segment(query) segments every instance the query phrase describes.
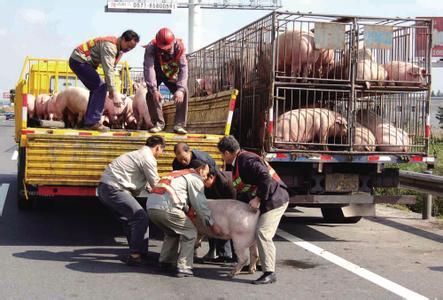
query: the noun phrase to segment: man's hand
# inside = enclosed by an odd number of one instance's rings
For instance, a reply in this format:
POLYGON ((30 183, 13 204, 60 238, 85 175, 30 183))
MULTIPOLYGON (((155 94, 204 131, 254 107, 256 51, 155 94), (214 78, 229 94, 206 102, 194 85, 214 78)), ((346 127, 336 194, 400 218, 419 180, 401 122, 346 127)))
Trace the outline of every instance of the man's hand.
POLYGON ((111 98, 115 107, 121 107, 123 104, 120 93, 119 93, 116 91, 110 91, 109 94, 109 98, 111 98))
POLYGON ((261 204, 260 198, 256 197, 255 197, 249 201, 249 206, 252 210, 256 211, 260 208, 260 204, 261 204))
POLYGON ((215 223, 211 226, 211 228, 215 235, 219 236, 223 236, 224 234, 220 226, 215 223))
POLYGON ((180 90, 174 93, 173 98, 176 104, 179 104, 183 102, 184 98, 184 92, 180 90))
POLYGON ((153 93, 153 97, 154 101, 160 103, 162 100, 162 96, 161 94, 158 90, 153 93))

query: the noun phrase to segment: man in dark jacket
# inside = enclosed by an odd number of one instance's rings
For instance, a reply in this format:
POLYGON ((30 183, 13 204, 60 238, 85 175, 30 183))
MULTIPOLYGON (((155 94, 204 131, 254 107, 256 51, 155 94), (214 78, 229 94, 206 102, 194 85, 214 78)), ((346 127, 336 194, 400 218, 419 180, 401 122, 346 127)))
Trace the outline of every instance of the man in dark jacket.
POLYGON ((173 170, 180 170, 189 168, 192 161, 197 159, 207 163, 210 168, 218 171, 218 168, 213 158, 207 153, 202 151, 196 150, 191 150, 188 144, 184 142, 179 142, 174 147, 174 152, 176 157, 173 161, 172 166, 173 170))
MULTIPOLYGON (((233 185, 231 172, 224 172, 211 168, 204 183, 205 187, 205 195, 207 199, 236 199, 236 191, 233 185)), ((215 262, 233 262, 233 256, 231 244, 230 240, 225 240, 212 238, 208 238, 209 249, 208 253, 202 258, 205 260, 209 260, 215 262)))
POLYGON ((273 239, 281 219, 289 203, 289 197, 286 186, 268 163, 256 154, 249 152, 241 151, 240 146, 236 139, 232 136, 224 136, 217 145, 224 161, 233 166, 233 184, 238 193, 237 198, 244 197, 248 199, 250 208, 254 210, 260 210, 261 214, 257 226, 257 242, 262 268, 264 273, 261 277, 254 281, 254 284, 266 284, 274 282, 277 280, 275 272, 275 256, 276 252, 273 239))

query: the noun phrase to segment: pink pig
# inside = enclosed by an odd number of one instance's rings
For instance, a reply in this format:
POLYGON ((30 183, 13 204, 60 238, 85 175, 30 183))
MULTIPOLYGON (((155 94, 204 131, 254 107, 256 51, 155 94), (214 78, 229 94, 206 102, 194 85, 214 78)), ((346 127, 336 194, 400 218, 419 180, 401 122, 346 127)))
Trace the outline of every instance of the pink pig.
POLYGON ((390 85, 405 86, 410 85, 423 87, 427 85, 425 76, 427 75, 426 69, 420 67, 414 64, 408 62, 400 61, 391 61, 383 65, 387 72, 387 78, 390 81, 390 85))
POLYGON ((241 270, 248 262, 246 251, 249 247, 250 255, 249 273, 254 273, 256 270, 256 264, 258 260, 258 251, 256 241, 256 229, 259 216, 259 212, 251 211, 248 204, 235 200, 208 200, 208 206, 211 211, 212 215, 216 224, 220 226, 225 236, 214 236, 211 230, 197 217, 195 220, 195 225, 200 235, 205 235, 212 237, 221 238, 227 240, 232 239, 235 252, 238 258, 238 262, 231 271, 230 276, 231 278, 239 274, 241 270))
POLYGON ((148 108, 146 100, 147 89, 145 81, 142 83, 135 83, 134 86, 136 90, 133 101, 133 108, 134 116, 137 121, 137 129, 148 129, 153 127, 148 108))
POLYGON ((347 122, 345 118, 338 113, 327 109, 313 108, 304 108, 290 111, 278 117, 276 129, 276 142, 313 142, 316 137, 319 143, 326 144, 329 137, 336 137, 345 136, 347 132, 347 122))

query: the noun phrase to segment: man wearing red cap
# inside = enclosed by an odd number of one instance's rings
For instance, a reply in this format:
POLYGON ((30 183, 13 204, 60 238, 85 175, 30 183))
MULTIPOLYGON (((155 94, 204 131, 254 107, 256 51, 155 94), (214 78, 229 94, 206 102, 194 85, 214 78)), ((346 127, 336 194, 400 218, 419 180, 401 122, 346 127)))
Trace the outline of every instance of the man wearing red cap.
POLYGON ((173 33, 167 28, 163 28, 158 31, 155 38, 145 47, 144 66, 144 77, 147 85, 148 91, 146 98, 152 122, 155 126, 150 128, 150 132, 155 133, 163 130, 165 126, 161 102, 162 98, 159 89, 159 85, 163 82, 171 92, 176 105, 175 124, 173 131, 179 134, 187 134, 185 129, 188 104, 188 94, 187 87, 188 71, 184 45, 181 39, 176 39, 173 33))

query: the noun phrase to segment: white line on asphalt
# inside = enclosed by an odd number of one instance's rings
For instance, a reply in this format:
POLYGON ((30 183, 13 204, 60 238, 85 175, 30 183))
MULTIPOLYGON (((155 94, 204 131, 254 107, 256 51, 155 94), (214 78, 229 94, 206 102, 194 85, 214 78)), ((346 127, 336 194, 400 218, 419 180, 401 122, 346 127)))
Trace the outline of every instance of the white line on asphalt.
POLYGON ((9 188, 9 184, 2 184, 0 188, 0 216, 2 216, 4 206, 7 195, 9 188))
POLYGON ((288 232, 278 229, 277 234, 281 237, 304 249, 317 255, 349 271, 381 287, 406 299, 428 299, 428 298, 401 286, 370 271, 365 269, 342 258, 315 245, 290 234, 288 232))
POLYGON ((18 151, 16 150, 15 150, 12 155, 11 160, 17 160, 18 155, 18 151))

